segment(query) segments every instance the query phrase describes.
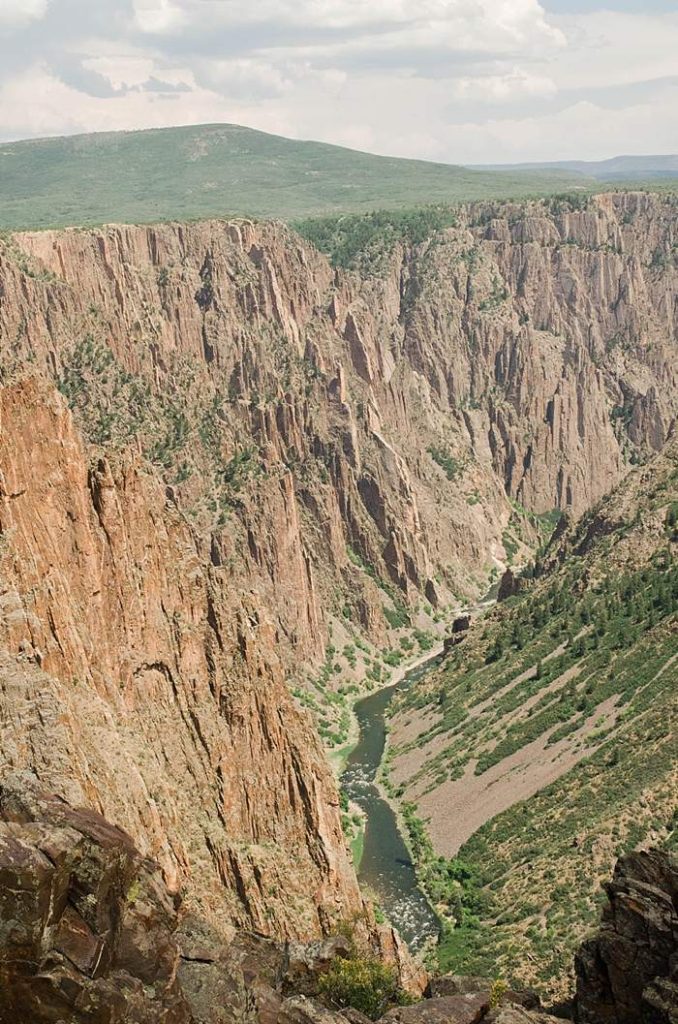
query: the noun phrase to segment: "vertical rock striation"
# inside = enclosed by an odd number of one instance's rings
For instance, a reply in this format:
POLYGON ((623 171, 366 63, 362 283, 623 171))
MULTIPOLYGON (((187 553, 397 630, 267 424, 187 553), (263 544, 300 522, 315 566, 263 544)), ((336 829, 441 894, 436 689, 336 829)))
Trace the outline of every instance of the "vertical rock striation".
POLYGON ((0 713, 3 728, 2 769, 31 767, 56 793, 95 807, 129 831, 143 854, 157 858, 172 892, 184 884, 188 903, 224 927, 245 924, 265 934, 309 937, 362 910, 342 838, 337 794, 310 722, 292 703, 284 680, 324 659, 330 619, 343 613, 353 630, 384 646, 388 634, 383 605, 443 604, 483 589, 491 565, 506 560, 505 527, 517 515, 532 542, 535 516, 557 507, 579 513, 664 440, 677 407, 675 209, 672 198, 632 194, 597 197, 582 211, 554 203, 462 207, 458 224, 420 245, 388 252, 378 275, 336 271, 314 248, 281 225, 215 222, 15 234, 0 244, 0 713))

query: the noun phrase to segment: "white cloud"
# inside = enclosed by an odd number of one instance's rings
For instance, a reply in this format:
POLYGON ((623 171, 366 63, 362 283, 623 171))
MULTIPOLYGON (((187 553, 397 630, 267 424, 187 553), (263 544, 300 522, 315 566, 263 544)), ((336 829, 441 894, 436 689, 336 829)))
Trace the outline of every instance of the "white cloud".
POLYGON ((589 14, 559 18, 558 22, 569 43, 551 71, 559 87, 609 87, 678 74, 678 14, 656 15, 642 13, 630 14, 602 10, 589 14))
POLYGON ((678 137, 675 54, 678 50, 678 15, 644 13, 639 0, 637 13, 607 11, 559 16, 548 14, 537 0, 327 0, 95 0, 0 0, 0 27, 13 25, 12 37, 0 51, 0 138, 82 131, 220 121, 234 122, 299 138, 315 138, 379 152, 457 162, 600 157, 623 151, 671 151, 678 137), (32 19, 29 32, 14 31, 32 19))
POLYGON ((187 13, 181 3, 174 3, 170 0, 134 0, 134 23, 141 32, 151 34, 169 34, 181 30, 187 23, 187 13))
POLYGON ((548 97, 556 94, 557 88, 553 80, 543 75, 533 74, 515 66, 509 73, 501 75, 488 75, 480 77, 461 77, 453 82, 453 93, 457 98, 489 103, 504 103, 525 97, 548 97))
POLYGON ((0 0, 0 30, 6 29, 21 28, 33 21, 42 18, 46 12, 49 0, 0 0))
POLYGON ((226 97, 233 99, 250 99, 254 100, 283 95, 291 86, 290 75, 280 68, 264 60, 247 58, 231 60, 203 60, 194 69, 196 80, 202 85, 226 97))

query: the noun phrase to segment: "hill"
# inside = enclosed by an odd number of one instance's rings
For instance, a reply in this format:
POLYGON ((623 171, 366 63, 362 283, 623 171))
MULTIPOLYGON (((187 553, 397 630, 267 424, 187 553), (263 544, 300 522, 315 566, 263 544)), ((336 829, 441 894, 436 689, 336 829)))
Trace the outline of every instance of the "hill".
POLYGON ((93 134, 7 143, 0 146, 0 228, 88 225, 110 222, 146 222, 240 215, 288 220, 326 214, 470 200, 553 194, 575 187, 583 188, 594 183, 566 170, 521 171, 479 171, 451 165, 377 156, 323 143, 287 139, 235 125, 217 124, 127 132, 93 134))
POLYGON ((535 173, 549 171, 553 172, 581 174, 587 178, 610 183, 657 182, 663 180, 675 180, 678 176, 678 155, 664 154, 660 155, 623 155, 600 161, 588 161, 578 160, 553 162, 486 165, 474 165, 474 169, 487 171, 492 170, 510 172, 522 171, 535 173))
POLYGON ((586 515, 537 563, 536 578, 472 627, 468 638, 451 653, 440 669, 406 694, 392 722, 389 783, 401 797, 422 876, 450 925, 441 949, 441 963, 463 973, 487 971, 489 948, 507 977, 538 985, 553 994, 562 993, 571 952, 597 916, 601 882, 621 851, 668 841, 675 823, 676 753, 672 722, 678 678, 677 628, 678 446, 675 440, 646 466, 635 469, 610 498, 586 515))

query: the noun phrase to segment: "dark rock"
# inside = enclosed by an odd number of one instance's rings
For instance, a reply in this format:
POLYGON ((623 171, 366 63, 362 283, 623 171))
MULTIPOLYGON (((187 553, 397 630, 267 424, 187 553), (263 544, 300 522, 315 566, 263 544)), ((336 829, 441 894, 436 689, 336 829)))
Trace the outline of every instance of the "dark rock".
POLYGON ((653 851, 632 853, 618 860, 612 880, 606 887, 609 902, 603 911, 601 925, 597 936, 583 944, 575 960, 576 977, 575 1019, 581 1024, 637 1024, 644 1021, 673 1022, 676 1010, 667 1008, 675 994, 675 979, 672 975, 678 953, 678 866, 674 858, 665 852, 653 851))
POLYGON ((515 575, 511 568, 507 568, 501 578, 497 594, 497 601, 502 602, 518 594, 523 589, 523 583, 520 577, 515 575))
POLYGON ((539 994, 534 990, 529 988, 517 990, 509 988, 502 993, 500 999, 500 1004, 513 1006, 531 1010, 537 1010, 541 1008, 541 1000, 539 994))
POLYGON ((128 836, 94 812, 76 809, 42 790, 32 773, 14 773, 0 785, 0 1020, 21 1024, 64 1021, 77 1024, 190 1024, 190 1013, 176 977, 178 954, 173 935, 178 910, 162 884, 155 865, 141 856, 128 836))
POLYGON ((643 1024, 678 1024, 678 962, 674 967, 672 978, 659 978, 652 982, 643 992, 643 1024))
POLYGON ((179 980, 192 1013, 192 1024, 234 1024, 251 1018, 253 1011, 258 1024, 275 1024, 283 1000, 278 991, 285 961, 284 951, 270 939, 247 932, 239 932, 228 945, 209 924, 193 915, 187 915, 179 927, 177 938, 180 951, 179 980))
POLYGON ((58 924, 53 942, 55 950, 61 953, 77 967, 80 972, 93 977, 101 961, 104 944, 102 938, 93 933, 86 923, 74 908, 66 906, 58 924))
POLYGON ((485 1018, 489 1008, 489 992, 460 994, 427 999, 413 1005, 393 1008, 382 1017, 381 1021, 397 1022, 397 1024, 476 1024, 485 1018))
POLYGON ((471 621, 470 615, 456 617, 452 625, 452 634, 444 639, 443 653, 446 654, 464 640, 470 627, 471 621))

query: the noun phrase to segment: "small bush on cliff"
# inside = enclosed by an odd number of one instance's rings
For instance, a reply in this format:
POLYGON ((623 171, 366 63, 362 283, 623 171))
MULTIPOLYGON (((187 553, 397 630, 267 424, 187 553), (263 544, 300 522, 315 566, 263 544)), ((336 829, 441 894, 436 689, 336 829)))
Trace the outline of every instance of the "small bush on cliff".
POLYGON ((339 1009, 351 1007, 365 1014, 373 1020, 378 1020, 391 1005, 403 1005, 411 1000, 399 987, 394 969, 387 966, 374 957, 356 955, 350 959, 337 958, 320 981, 320 991, 329 1005, 339 1009))

